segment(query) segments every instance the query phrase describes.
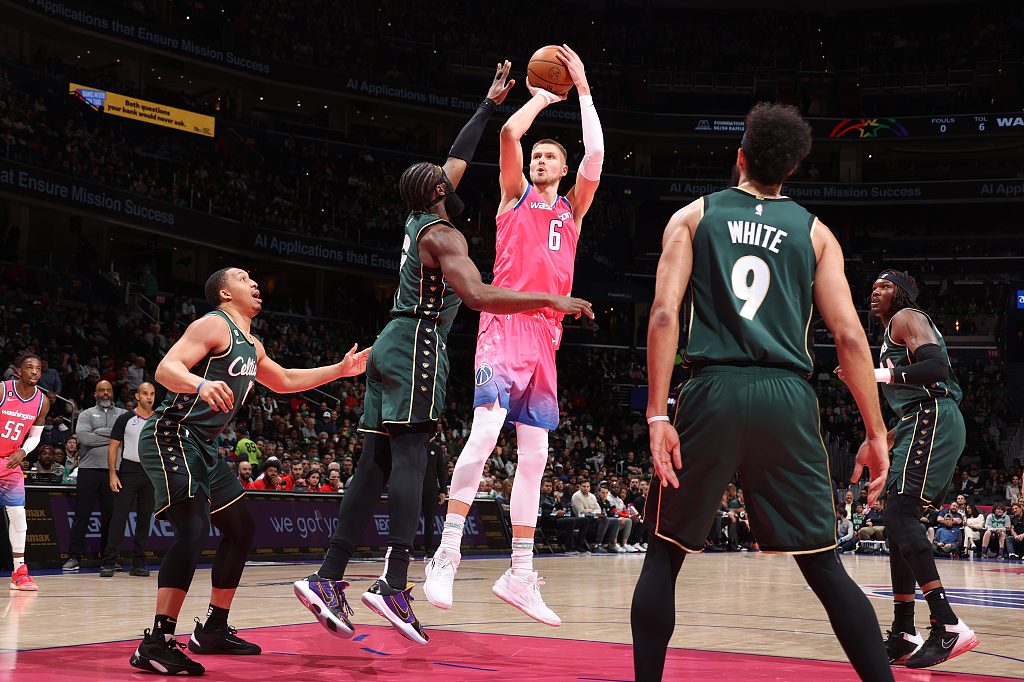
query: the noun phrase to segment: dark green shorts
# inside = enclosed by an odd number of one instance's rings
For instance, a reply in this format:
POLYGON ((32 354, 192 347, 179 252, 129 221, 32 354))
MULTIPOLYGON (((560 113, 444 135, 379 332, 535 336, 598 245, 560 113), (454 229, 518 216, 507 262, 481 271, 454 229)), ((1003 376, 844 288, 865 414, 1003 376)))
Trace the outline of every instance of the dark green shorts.
POLYGON ((695 369, 693 377, 680 392, 675 425, 680 437, 682 468, 676 471, 680 488, 662 487, 657 476, 651 483, 646 522, 651 531, 691 552, 701 552, 730 479, 738 470, 751 528, 762 552, 799 554, 825 551, 836 547, 836 515, 827 453, 820 437, 817 399, 809 383, 797 372, 777 368, 713 365, 695 369))
POLYGON ((147 421, 140 434, 138 447, 141 463, 155 486, 156 517, 163 518, 163 512, 172 504, 200 495, 210 500, 212 513, 222 509, 244 495, 244 490, 230 466, 222 459, 218 458, 217 448, 188 433, 188 425, 153 417, 147 421))
POLYGON ((386 434, 388 424, 414 424, 437 420, 444 408, 449 367, 445 341, 433 321, 415 318, 398 317, 388 323, 373 345, 366 365, 367 387, 359 430, 386 434))
POLYGON ((922 401, 918 410, 904 415, 897 424, 888 479, 886 485, 887 492, 894 484, 898 493, 920 498, 924 504, 937 509, 941 507, 952 480, 957 463, 964 449, 966 438, 966 430, 962 415, 957 404, 949 398, 935 398, 922 401))

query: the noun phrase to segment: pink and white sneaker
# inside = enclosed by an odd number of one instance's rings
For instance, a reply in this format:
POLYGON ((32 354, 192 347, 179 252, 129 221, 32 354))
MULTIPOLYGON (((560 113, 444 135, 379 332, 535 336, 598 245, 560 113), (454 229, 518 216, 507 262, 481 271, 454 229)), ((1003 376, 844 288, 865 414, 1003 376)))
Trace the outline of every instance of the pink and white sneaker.
POLYGON ((38 586, 28 574, 27 565, 23 564, 16 570, 12 574, 10 590, 27 591, 38 591, 38 586))

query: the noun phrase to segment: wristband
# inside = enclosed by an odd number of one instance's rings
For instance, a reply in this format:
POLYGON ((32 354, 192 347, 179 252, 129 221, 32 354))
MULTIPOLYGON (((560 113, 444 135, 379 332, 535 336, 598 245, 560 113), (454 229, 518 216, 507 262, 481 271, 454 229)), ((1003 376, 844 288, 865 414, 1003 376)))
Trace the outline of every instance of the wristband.
POLYGON ((658 415, 646 419, 649 426, 654 422, 661 421, 670 422, 670 418, 666 415, 658 415))
POLYGON ((893 379, 893 374, 891 369, 887 368, 877 368, 874 370, 876 382, 881 383, 892 383, 893 379))
POLYGON ((203 384, 207 383, 208 381, 207 379, 203 379, 197 387, 196 392, 197 396, 203 384))

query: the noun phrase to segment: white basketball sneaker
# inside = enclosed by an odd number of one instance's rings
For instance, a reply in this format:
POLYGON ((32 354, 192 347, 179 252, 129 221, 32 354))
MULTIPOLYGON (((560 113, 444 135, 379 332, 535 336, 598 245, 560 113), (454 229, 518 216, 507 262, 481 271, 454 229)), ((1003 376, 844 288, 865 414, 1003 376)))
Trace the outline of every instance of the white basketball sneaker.
POLYGON ((424 594, 429 603, 438 608, 446 610, 451 608, 453 600, 453 583, 462 555, 440 547, 425 567, 426 581, 423 586, 424 594))
POLYGON ((515 576, 510 567, 494 584, 492 588, 493 593, 501 599, 537 621, 557 628, 561 622, 559 617, 544 603, 539 587, 545 582, 539 579, 536 570, 525 576, 515 576))

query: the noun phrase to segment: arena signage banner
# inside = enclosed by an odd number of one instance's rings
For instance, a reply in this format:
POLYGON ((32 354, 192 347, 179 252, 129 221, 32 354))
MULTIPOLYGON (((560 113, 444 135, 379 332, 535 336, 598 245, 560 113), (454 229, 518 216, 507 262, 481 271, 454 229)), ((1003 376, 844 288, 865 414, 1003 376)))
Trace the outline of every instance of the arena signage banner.
POLYGON ((215 137, 215 121, 214 117, 163 105, 136 98, 130 98, 120 94, 71 83, 69 87, 69 93, 78 97, 94 108, 101 112, 208 137, 215 137))
MULTIPOLYGON (((825 204, 840 205, 875 204, 946 203, 953 201, 979 202, 986 201, 1024 201, 1024 179, 1007 180, 971 180, 889 183, 869 183, 851 184, 794 182, 783 185, 782 194, 804 204, 825 204)), ((663 200, 686 200, 726 189, 731 185, 725 181, 693 180, 663 180, 660 195, 663 200)))
MULTIPOLYGON (((194 40, 164 27, 150 26, 126 17, 118 17, 58 0, 2 0, 40 12, 50 17, 87 29, 187 58, 193 58, 286 83, 315 88, 333 87, 338 91, 368 98, 470 113, 479 105, 482 95, 452 94, 406 84, 394 83, 307 66, 239 54, 226 47, 194 40)), ((823 118, 809 119, 815 139, 832 139, 844 142, 870 142, 892 138, 910 138, 1020 135, 1024 129, 1024 118, 1019 113, 855 119, 823 118)), ((651 135, 700 137, 711 136, 738 140, 745 128, 743 116, 652 114, 614 110, 601 110, 602 124, 606 130, 641 131, 651 135)), ((579 123, 580 113, 572 96, 569 102, 545 108, 537 117, 552 122, 579 123)), ((524 103, 508 99, 496 108, 496 114, 510 116, 524 103)))
POLYGON ((134 226, 174 238, 182 238, 213 247, 286 260, 303 265, 328 268, 343 267, 382 274, 397 275, 401 255, 335 241, 272 231, 249 226, 203 212, 157 200, 20 163, 0 159, 0 192, 60 205, 69 209, 94 213, 120 223, 134 226))
MULTIPOLYGON (((250 491, 244 498, 255 520, 257 530, 250 553, 251 560, 285 559, 307 554, 325 553, 338 520, 338 507, 342 496, 329 494, 299 494, 250 491)), ((56 566, 66 560, 75 508, 75 487, 28 487, 27 489, 26 510, 29 525, 26 554, 33 567, 56 566)), ((473 550, 505 552, 511 549, 494 500, 480 500, 474 504, 467 519, 463 546, 473 550)), ((357 543, 357 552, 380 552, 386 550, 389 531, 386 497, 378 503, 370 522, 357 543)), ((169 522, 153 519, 147 544, 147 557, 161 558, 174 541, 175 533, 169 522)), ((100 513, 97 505, 88 523, 85 546, 87 559, 98 559, 100 555, 100 513)), ((125 547, 129 552, 139 523, 134 506, 123 532, 125 547)), ((446 512, 445 507, 437 506, 433 516, 435 540, 440 539, 446 512)), ((208 557, 214 553, 221 539, 221 533, 213 527, 203 553, 208 557)), ((425 519, 421 515, 413 546, 422 550, 425 519)))

